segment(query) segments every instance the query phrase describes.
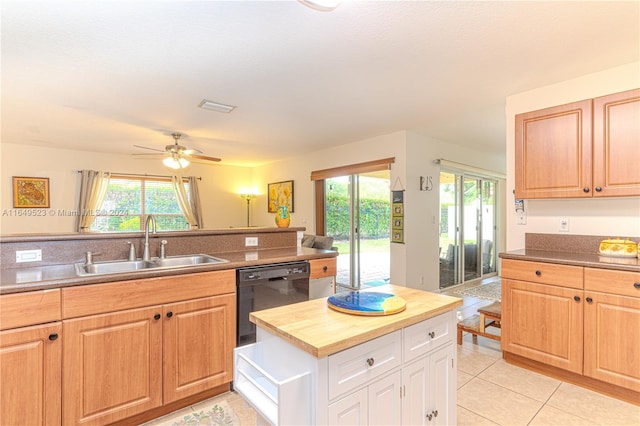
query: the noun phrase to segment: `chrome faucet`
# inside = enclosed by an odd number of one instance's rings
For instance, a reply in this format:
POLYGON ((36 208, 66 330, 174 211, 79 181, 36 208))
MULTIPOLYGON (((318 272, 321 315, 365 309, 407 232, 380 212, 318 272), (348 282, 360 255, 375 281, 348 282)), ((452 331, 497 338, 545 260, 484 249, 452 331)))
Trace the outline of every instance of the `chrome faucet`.
POLYGON ((149 242, 149 223, 152 222, 152 233, 156 235, 156 221, 155 217, 151 214, 146 216, 145 227, 145 238, 143 255, 142 260, 146 261, 150 261, 149 242))

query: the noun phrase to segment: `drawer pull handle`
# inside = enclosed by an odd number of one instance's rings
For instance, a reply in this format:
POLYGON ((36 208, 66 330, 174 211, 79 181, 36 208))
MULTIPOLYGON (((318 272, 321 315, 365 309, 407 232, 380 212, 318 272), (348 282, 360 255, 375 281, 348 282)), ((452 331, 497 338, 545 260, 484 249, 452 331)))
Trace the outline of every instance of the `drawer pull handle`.
POLYGON ((323 271, 323 272, 327 272, 328 268, 326 265, 322 267, 323 271))
POLYGON ((588 303, 592 303, 593 301, 594 300, 590 297, 587 297, 586 300, 588 303))
POLYGON ((634 286, 636 289, 640 289, 640 282, 636 282, 635 281, 634 286))
POLYGON ((50 334, 48 338, 49 338, 50 341, 54 341, 58 339, 59 335, 57 333, 53 333, 51 334, 50 334))
POLYGON ((541 276, 542 274, 543 273, 539 270, 536 270, 535 272, 536 276, 541 276))
POLYGON ((596 192, 601 192, 602 190, 603 189, 599 186, 596 186, 595 188, 596 192))
POLYGON ((434 411, 433 412, 433 416, 436 417, 438 416, 438 411, 436 410, 434 411))
POLYGON ((436 332, 432 331, 428 333, 429 337, 433 339, 435 337, 435 333, 436 332))
POLYGON ((167 312, 166 316, 168 317, 166 318, 171 318, 173 316, 173 312, 172 311, 168 311, 170 312, 167 312))
POLYGON ((581 298, 578 296, 574 296, 574 297, 573 299, 577 302, 579 302, 581 298))
POLYGON ((159 320, 161 317, 162 316, 158 313, 157 312, 154 316, 155 321, 156 320, 159 320))
POLYGON ((427 420, 430 421, 431 421, 433 417, 432 413, 428 413, 426 416, 427 420))
POLYGON ((375 362, 374 358, 368 358, 366 361, 366 362, 368 365, 369 366, 373 366, 375 362))
POLYGON ((583 187, 583 192, 588 193, 589 193, 590 189, 591 188, 586 187, 584 189, 583 187))

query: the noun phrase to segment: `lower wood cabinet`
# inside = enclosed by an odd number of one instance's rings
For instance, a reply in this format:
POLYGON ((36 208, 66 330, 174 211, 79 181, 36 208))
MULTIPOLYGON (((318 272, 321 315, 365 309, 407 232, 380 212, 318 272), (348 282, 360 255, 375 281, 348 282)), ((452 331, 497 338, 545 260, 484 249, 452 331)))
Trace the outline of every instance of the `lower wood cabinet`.
POLYGON ((64 321, 63 393, 64 397, 63 424, 101 425, 122 419, 162 405, 162 372, 163 350, 161 306, 146 308, 64 321))
POLYGON ((503 259, 502 330, 502 349, 507 360, 512 360, 511 353, 543 364, 543 370, 564 378, 564 373, 558 373, 545 367, 549 366, 574 373, 570 380, 637 403, 640 398, 640 303, 640 273, 587 267, 578 268, 583 279, 577 282, 576 266, 569 266, 503 259))
POLYGON ((234 345, 235 299, 233 293, 188 301, 63 321, 64 345, 63 378, 64 408, 63 424, 101 425, 120 420, 232 381, 232 353, 234 345))
POLYGON ((0 382, 2 389, 0 393, 0 423, 4 425, 61 425, 61 398, 60 389, 61 385, 60 368, 62 357, 62 341, 59 337, 62 329, 60 321, 44 325, 18 328, 0 332, 0 382))
POLYGON ((582 373, 583 355, 583 336, 582 332, 583 322, 583 290, 521 281, 503 278, 501 346, 504 351, 523 356, 550 365, 577 373, 582 373))

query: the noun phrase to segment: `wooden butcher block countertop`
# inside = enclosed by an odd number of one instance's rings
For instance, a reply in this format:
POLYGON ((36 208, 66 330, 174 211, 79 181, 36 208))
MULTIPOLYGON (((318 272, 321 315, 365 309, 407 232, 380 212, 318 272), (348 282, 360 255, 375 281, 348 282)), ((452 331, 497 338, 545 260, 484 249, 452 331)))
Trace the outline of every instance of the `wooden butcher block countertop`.
POLYGON ((405 287, 392 285, 385 285, 362 291, 371 291, 394 294, 406 300, 406 309, 399 313, 382 316, 361 316, 339 312, 327 307, 327 298, 319 299, 250 313, 251 322, 318 358, 330 355, 446 312, 462 305, 462 299, 405 287))

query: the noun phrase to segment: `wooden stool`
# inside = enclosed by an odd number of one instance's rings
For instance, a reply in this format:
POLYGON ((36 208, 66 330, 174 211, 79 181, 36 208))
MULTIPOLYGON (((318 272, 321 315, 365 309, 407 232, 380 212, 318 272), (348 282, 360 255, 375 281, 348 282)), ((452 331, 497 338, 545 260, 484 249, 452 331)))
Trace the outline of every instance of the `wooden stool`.
POLYGON ((486 327, 491 326, 501 328, 501 302, 495 302, 490 305, 478 309, 480 316, 479 327, 480 331, 484 333, 486 327), (487 318, 492 322, 486 323, 487 318))
POLYGON ((486 327, 491 327, 501 328, 500 320, 501 320, 501 302, 496 302, 488 306, 478 309, 479 315, 475 314, 465 319, 457 324, 457 343, 462 345, 462 333, 465 331, 471 333, 473 336, 474 341, 476 341, 478 335, 495 340, 500 341, 500 336, 486 332, 486 327), (487 318, 490 322, 486 323, 487 318))

